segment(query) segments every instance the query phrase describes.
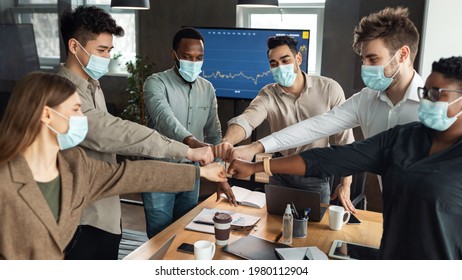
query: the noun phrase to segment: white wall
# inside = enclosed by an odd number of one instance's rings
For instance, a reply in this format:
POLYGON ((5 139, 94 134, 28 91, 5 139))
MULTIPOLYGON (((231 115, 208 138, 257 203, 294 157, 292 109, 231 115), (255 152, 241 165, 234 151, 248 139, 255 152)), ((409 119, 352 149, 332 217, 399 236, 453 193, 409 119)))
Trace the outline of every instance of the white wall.
POLYGON ((458 56, 462 56, 462 0, 427 0, 426 15, 424 19, 424 28, 421 40, 422 47, 422 51, 420 55, 422 63, 421 64, 421 68, 417 70, 425 80, 431 72, 431 64, 435 61, 443 57, 458 56))

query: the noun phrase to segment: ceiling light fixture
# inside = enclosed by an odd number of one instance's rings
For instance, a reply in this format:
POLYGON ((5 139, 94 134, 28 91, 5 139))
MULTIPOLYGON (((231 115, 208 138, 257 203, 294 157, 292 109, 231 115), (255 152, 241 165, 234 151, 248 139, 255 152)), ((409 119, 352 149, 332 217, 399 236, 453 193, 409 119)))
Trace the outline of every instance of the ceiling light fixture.
POLYGON ((150 6, 149 0, 112 0, 111 3, 111 8, 118 9, 130 9, 147 10, 151 7, 150 6))
POLYGON ((237 3, 238 6, 253 6, 257 7, 268 6, 278 6, 278 0, 238 0, 237 3))

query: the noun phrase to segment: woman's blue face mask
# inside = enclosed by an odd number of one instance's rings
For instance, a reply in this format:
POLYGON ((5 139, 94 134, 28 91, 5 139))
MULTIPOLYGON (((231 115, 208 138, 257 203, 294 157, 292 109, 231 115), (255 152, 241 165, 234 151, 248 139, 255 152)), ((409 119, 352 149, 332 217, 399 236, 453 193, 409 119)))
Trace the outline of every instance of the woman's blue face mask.
POLYGON ((57 135, 57 139, 59 146, 61 150, 72 148, 76 146, 82 142, 85 138, 87 134, 88 130, 88 121, 86 116, 70 116, 69 118, 60 113, 55 110, 50 108, 54 112, 59 116, 69 121, 69 127, 67 132, 62 134, 47 124, 47 127, 57 135))

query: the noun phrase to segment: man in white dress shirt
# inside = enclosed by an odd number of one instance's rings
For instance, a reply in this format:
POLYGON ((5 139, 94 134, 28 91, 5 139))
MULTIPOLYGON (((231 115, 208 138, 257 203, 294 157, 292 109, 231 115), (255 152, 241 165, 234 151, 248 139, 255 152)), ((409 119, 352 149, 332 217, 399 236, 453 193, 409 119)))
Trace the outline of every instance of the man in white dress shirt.
MULTIPOLYGON (((301 146, 321 138, 352 128, 360 126, 365 139, 396 125, 418 121, 417 111, 419 104, 417 93, 417 87, 424 87, 424 80, 415 72, 413 64, 418 50, 419 34, 414 24, 408 17, 409 13, 407 8, 386 8, 361 19, 354 31, 353 50, 362 57, 363 63, 361 74, 363 81, 367 87, 355 94, 345 102, 322 115, 310 118, 274 133, 251 144, 234 148, 230 155, 230 159, 238 158, 251 160, 256 153, 264 152, 269 153, 301 146)), ((349 198, 350 194, 349 187, 342 186, 337 189, 332 198, 338 195, 343 205, 354 214, 356 211, 349 198)))

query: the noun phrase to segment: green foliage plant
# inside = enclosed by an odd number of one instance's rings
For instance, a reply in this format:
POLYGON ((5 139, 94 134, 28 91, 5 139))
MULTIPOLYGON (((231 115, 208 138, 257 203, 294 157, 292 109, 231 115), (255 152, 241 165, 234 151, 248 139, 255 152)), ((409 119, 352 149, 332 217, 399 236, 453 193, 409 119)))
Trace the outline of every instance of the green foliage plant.
POLYGON ((145 81, 153 72, 154 63, 151 62, 150 63, 148 57, 136 56, 135 61, 128 61, 126 64, 128 74, 129 72, 128 81, 128 85, 126 91, 129 97, 127 106, 121 114, 120 117, 124 119, 132 121, 143 125, 147 125, 147 118, 145 112, 145 106, 143 94, 143 85, 145 81))

